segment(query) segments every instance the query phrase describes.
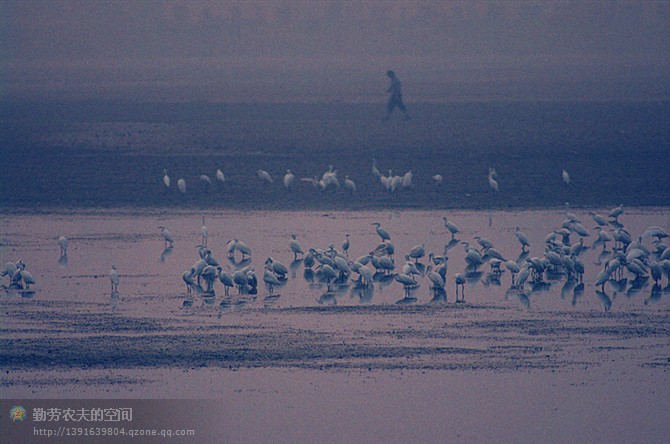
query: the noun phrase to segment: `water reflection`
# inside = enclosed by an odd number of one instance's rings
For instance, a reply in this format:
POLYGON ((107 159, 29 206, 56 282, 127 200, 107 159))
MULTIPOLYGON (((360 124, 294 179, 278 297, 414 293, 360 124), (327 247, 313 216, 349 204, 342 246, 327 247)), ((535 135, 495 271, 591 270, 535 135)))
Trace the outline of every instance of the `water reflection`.
POLYGON ((596 290, 596 294, 605 311, 605 312, 609 312, 611 308, 612 302, 612 300, 604 291, 596 290))
POLYGON ((271 308, 277 305, 280 299, 281 295, 279 294, 273 294, 275 293, 267 295, 263 300, 263 303, 265 308, 271 308))
POLYGON ((581 298, 583 295, 585 287, 583 283, 581 283, 576 286, 575 287, 573 291, 572 305, 575 306, 579 298, 581 298))
POLYGON ((351 286, 350 293, 350 298, 354 299, 358 299, 359 303, 363 305, 371 303, 374 293, 374 285, 366 285, 359 283, 351 286))
POLYGON ((65 254, 59 257, 58 263, 60 266, 64 268, 67 267, 69 262, 67 254, 65 254))
POLYGON ((300 266, 302 263, 302 258, 300 258, 292 261, 289 265, 289 269, 291 273, 291 278, 295 279, 297 275, 297 271, 298 271, 300 266))
POLYGON ((315 275, 314 271, 310 268, 306 269, 305 269, 303 273, 303 278, 310 284, 315 282, 315 275))
POLYGON ((572 293, 576 285, 576 281, 573 279, 568 279, 564 284, 561 289, 561 291, 560 295, 561 299, 565 299, 566 298, 568 294, 572 293))
POLYGON ((402 305, 408 305, 417 302, 417 298, 410 294, 395 302, 397 303, 395 304, 402 305))
POLYGON ((651 289, 649 298, 644 301, 644 304, 647 305, 651 303, 658 303, 661 299, 663 294, 663 290, 661 286, 658 284, 654 284, 651 289))
POLYGON ((332 292, 327 292, 323 294, 322 294, 317 300, 320 305, 332 306, 337 304, 336 293, 332 292))
POLYGON ((444 303, 448 302, 447 299, 447 294, 445 289, 437 287, 432 290, 433 296, 430 302, 434 304, 439 303, 444 303))
POLYGON ((516 294, 521 305, 527 309, 530 308, 531 303, 529 297, 525 293, 519 292, 516 294))
POLYGON ((160 262, 163 263, 165 262, 168 257, 172 254, 173 250, 173 246, 169 246, 165 248, 161 254, 160 258, 160 262))

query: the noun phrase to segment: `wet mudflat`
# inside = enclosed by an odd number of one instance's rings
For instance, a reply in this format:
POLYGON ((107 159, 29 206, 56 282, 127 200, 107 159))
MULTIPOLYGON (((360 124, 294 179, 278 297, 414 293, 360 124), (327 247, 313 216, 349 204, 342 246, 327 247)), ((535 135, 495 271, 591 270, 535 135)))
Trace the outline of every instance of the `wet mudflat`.
MULTIPOLYGON (((212 294, 187 293, 180 275, 198 259, 201 212, 119 210, 9 214, 3 221, 2 261, 23 259, 38 282, 28 292, 9 288, 3 292, 0 361, 3 396, 22 398, 166 398, 217 399, 224 418, 219 435, 234 442, 292 440, 339 442, 383 439, 388 442, 483 441, 562 441, 567 437, 599 442, 662 442, 668 435, 668 367, 670 363, 670 315, 667 282, 610 281, 598 292, 595 276, 611 255, 611 248, 591 247, 579 255, 587 268, 581 289, 562 274, 515 289, 508 271, 493 277, 487 263, 467 278, 464 303, 455 303, 454 272, 465 272, 465 250, 462 242, 448 248, 449 268, 445 295, 436 295, 423 275, 407 299, 399 282, 380 279, 367 290, 350 280, 331 285, 309 278, 301 261, 293 262, 288 243, 293 232, 305 247, 326 248, 330 242, 339 245, 350 232, 350 257, 365 255, 380 242, 371 223, 378 221, 392 234, 399 268, 405 253, 419 241, 431 252, 442 254, 451 242, 438 212, 207 212, 208 244, 225 271, 251 265, 260 276, 269 255, 289 265, 289 280, 271 293, 261 281, 255 294, 226 293, 218 281, 212 294), (252 247, 252 262, 226 259, 226 241, 237 236, 252 247), (119 291, 112 294, 107 271, 114 263, 120 271, 119 291), (174 247, 167 251, 157 226, 168 226, 175 238, 174 247), (66 261, 59 257, 57 238, 64 233, 71 240, 66 261)), ((487 237, 506 258, 523 261, 513 228, 520 226, 530 238, 530 256, 543 254, 545 233, 561 225, 563 210, 517 212, 453 211, 448 216, 462 227, 461 240, 474 242, 474 236, 487 237)), ((650 224, 668 228, 667 209, 628 209, 621 221, 632 233, 642 233, 650 224)), ((591 229, 588 212, 576 212, 591 229)))

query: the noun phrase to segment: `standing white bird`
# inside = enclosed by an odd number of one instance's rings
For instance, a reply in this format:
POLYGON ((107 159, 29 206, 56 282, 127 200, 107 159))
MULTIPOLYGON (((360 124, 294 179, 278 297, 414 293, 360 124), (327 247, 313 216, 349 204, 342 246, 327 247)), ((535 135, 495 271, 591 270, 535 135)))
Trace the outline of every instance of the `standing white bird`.
POLYGON ((251 250, 249 246, 245 243, 236 239, 235 240, 235 249, 241 253, 242 255, 242 260, 245 260, 247 256, 251 257, 251 250))
POLYGON ((173 237, 169 231, 163 226, 159 226, 160 232, 164 239, 164 248, 173 247, 174 238, 173 237))
POLYGON ((235 287, 234 286, 234 281, 233 277, 230 273, 226 272, 220 272, 219 274, 219 278, 220 282, 224 285, 224 291, 225 295, 229 295, 229 288, 235 287))
POLYGON ((345 254, 347 257, 348 259, 348 251, 350 247, 349 233, 345 233, 345 240, 342 245, 342 249, 345 254))
POLYGON ((111 289, 112 293, 116 292, 118 291, 119 279, 119 274, 117 270, 115 265, 113 265, 111 270, 110 271, 109 275, 111 284, 111 289))
POLYGON ((225 182, 225 176, 223 172, 219 169, 217 169, 216 172, 216 177, 219 182, 225 182))
POLYGON ((607 221, 602 215, 594 213, 595 212, 589 212, 593 219, 599 226, 603 227, 608 225, 607 221))
POLYGON ((395 275, 394 279, 403 285, 405 298, 409 298, 411 289, 417 286, 417 281, 410 276, 404 273, 400 273, 395 275))
POLYGON ((569 174, 564 168, 562 171, 562 179, 565 184, 569 184, 571 179, 569 174))
POLYGON ((354 181, 350 179, 348 175, 345 175, 344 186, 344 187, 348 192, 352 193, 356 192, 356 185, 354 181))
POLYGON ((163 171, 164 175, 162 180, 165 187, 168 188, 170 187, 171 181, 169 176, 167 173, 167 169, 164 169, 163 171))
POLYGON ((304 252, 299 242, 296 238, 296 234, 291 234, 291 240, 289 245, 291 250, 294 255, 294 260, 297 260, 298 256, 298 254, 304 255, 304 252))
POLYGON ((445 283, 445 282, 441 275, 437 272, 432 269, 432 266, 429 266, 426 272, 426 273, 432 284, 432 289, 435 290, 444 289, 445 283))
POLYGON ((372 161, 372 173, 377 179, 381 178, 381 173, 376 164, 376 159, 373 158, 372 161))
POLYGON ((212 184, 212 182, 209 176, 204 174, 201 174, 199 177, 200 180, 210 185, 212 184))
POLYGON ((455 273, 454 275, 454 279, 456 284, 456 302, 463 302, 465 301, 464 296, 464 288, 466 281, 465 277, 463 274, 459 273, 455 273), (458 293, 459 285, 461 289, 461 297, 459 300, 458 293))
POLYGON ((498 183, 495 179, 495 174, 491 174, 491 172, 488 177, 488 182, 491 189, 492 190, 495 192, 499 192, 499 187, 498 183))
POLYGON ((454 239, 456 234, 460 233, 460 231, 458 227, 453 223, 449 221, 448 220, 446 216, 443 217, 445 227, 446 227, 449 232, 451 233, 452 239, 454 239))
POLYGON ((66 256, 67 254, 68 245, 68 241, 66 237, 64 236, 60 236, 58 240, 60 247, 60 253, 61 257, 66 256))
POLYGON ((624 211, 623 205, 619 205, 619 206, 613 209, 609 212, 608 216, 612 218, 616 221, 618 221, 618 217, 625 212, 624 211))
POLYGON ((278 278, 272 270, 271 270, 267 264, 264 273, 263 280, 268 287, 270 294, 272 294, 275 286, 282 285, 278 278))
POLYGON ((177 181, 177 185, 180 192, 184 194, 186 193, 186 181, 182 178, 181 178, 177 181))
POLYGON ((262 182, 264 182, 268 184, 272 184, 273 180, 269 173, 266 171, 258 168, 257 173, 258 177, 260 178, 262 182))
POLYGON ((384 229, 382 228, 380 223, 377 222, 370 224, 376 227, 376 231, 377 233, 380 237, 382 241, 389 240, 390 240, 390 236, 388 232, 384 229))
POLYGON ((25 264, 21 262, 20 266, 18 271, 22 280, 26 290, 29 290, 30 286, 30 285, 34 285, 36 282, 35 278, 32 275, 28 270, 26 270, 25 264))
POLYGON ((522 252, 527 252, 526 248, 530 246, 527 236, 522 232, 521 231, 518 226, 517 226, 515 230, 515 234, 518 239, 518 240, 522 247, 522 252))
POLYGON ((286 190, 289 192, 295 179, 295 175, 292 173, 290 169, 287 169, 285 174, 283 178, 283 184, 286 190))
POLYGON ((418 244, 411 248, 410 252, 406 255, 407 260, 411 259, 413 258, 417 264, 419 259, 425 256, 425 249, 424 244, 418 244))
POLYGON ((201 244, 205 247, 207 247, 207 243, 209 235, 209 232, 207 227, 205 223, 205 216, 203 213, 202 218, 202 224, 201 231, 202 239, 201 244))
POLYGON ((190 294, 195 283, 193 279, 195 276, 195 270, 192 268, 183 273, 182 275, 182 279, 184 282, 186 286, 186 290, 187 294, 190 294))
POLYGON ((411 170, 407 171, 402 177, 401 184, 402 189, 410 188, 412 185, 413 174, 411 170))

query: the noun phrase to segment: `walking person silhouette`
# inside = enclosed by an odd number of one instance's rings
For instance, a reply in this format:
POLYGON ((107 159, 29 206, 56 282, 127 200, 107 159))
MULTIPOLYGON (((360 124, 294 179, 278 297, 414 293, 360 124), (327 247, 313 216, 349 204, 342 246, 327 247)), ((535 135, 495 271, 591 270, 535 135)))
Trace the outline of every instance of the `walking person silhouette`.
POLYGON ((389 88, 385 91, 391 94, 388 101, 387 106, 387 114, 384 120, 388 120, 396 106, 404 113, 404 115, 406 120, 409 120, 410 116, 403 102, 402 97, 401 83, 394 71, 388 70, 386 75, 390 78, 391 82, 389 88))

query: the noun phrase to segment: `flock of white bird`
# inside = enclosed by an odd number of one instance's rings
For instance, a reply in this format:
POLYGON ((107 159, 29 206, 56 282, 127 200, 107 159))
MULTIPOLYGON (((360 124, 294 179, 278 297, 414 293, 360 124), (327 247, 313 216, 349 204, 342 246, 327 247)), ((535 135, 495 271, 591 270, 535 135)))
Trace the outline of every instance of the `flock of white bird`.
MULTIPOLYGON (((301 262, 307 276, 326 285, 329 293, 335 285, 353 282, 362 287, 373 285, 375 281, 395 281, 404 288, 404 302, 415 300, 411 293, 418 286, 421 279, 427 278, 436 297, 441 294, 446 298, 446 291, 449 249, 460 244, 465 247, 465 268, 453 274, 456 302, 464 301, 464 286, 470 276, 480 274, 480 267, 488 267, 492 279, 499 279, 505 270, 511 274, 511 287, 523 292, 526 284, 537 285, 550 275, 581 284, 585 267, 579 256, 588 248, 602 248, 610 257, 597 277, 595 285, 603 290, 608 280, 623 279, 626 272, 632 274, 631 285, 639 284, 650 277, 658 285, 664 276, 670 276, 670 248, 661 242, 668 236, 661 227, 651 226, 635 240, 618 219, 624 210, 621 206, 611 210, 607 218, 591 212, 598 238, 588 247, 584 240, 591 234, 575 214, 568 211, 559 228, 554 229, 544 238, 543 255, 528 257, 530 243, 527 236, 516 226, 515 234, 522 252, 516 260, 506 259, 490 240, 477 236, 470 242, 457 239, 461 231, 453 221, 443 217, 444 226, 451 237, 441 254, 429 253, 424 244, 418 244, 409 249, 398 263, 395 249, 390 233, 377 222, 372 224, 380 242, 371 246, 369 253, 355 259, 349 257, 350 237, 347 232, 339 250, 332 242, 327 246, 303 248, 294 233, 288 241, 287 253, 292 255, 292 266, 301 262), (643 239, 652 238, 653 252, 643 244, 643 239), (427 264, 422 263, 422 258, 427 258, 427 264), (612 251, 607 250, 609 243, 612 251)), ((188 293, 195 292, 204 296, 215 296, 214 285, 219 279, 227 296, 234 286, 240 294, 257 292, 259 281, 251 261, 251 249, 237 238, 227 244, 228 259, 235 267, 235 271, 225 271, 206 244, 208 235, 203 219, 203 237, 198 249, 200 258, 182 275, 188 293), (242 255, 238 262, 236 256, 238 251, 242 255)), ((262 279, 270 294, 288 280, 288 268, 276 258, 268 257, 264 262, 262 279)))
MULTIPOLYGON (((355 193, 357 189, 356 183, 346 174, 342 185, 338 177, 338 173, 331 164, 320 178, 317 176, 300 178, 300 182, 309 183, 315 188, 320 190, 343 188, 350 193, 355 193)), ((402 175, 394 175, 392 170, 388 170, 388 175, 383 175, 377 165, 377 161, 373 157, 371 172, 375 179, 379 181, 384 189, 393 193, 412 187, 413 175, 411 169, 402 175)), ((282 179, 282 183, 285 190, 290 191, 296 187, 296 175, 288 168, 282 179)), ((266 170, 258 168, 257 173, 259 181, 266 186, 274 184, 274 180, 271 174, 266 170)), ((499 193, 499 185, 497 179, 497 174, 494 168, 489 168, 488 177, 488 183, 491 190, 499 193)), ((172 181, 165 168, 162 181, 164 186, 169 190, 172 181)), ((186 182, 183 177, 177 180, 177 187, 181 193, 186 194, 186 182)), ((215 174, 216 180, 220 183, 226 182, 226 175, 218 168, 215 174)), ((443 183, 444 177, 440 174, 436 174, 431 177, 434 184, 439 185, 443 183)), ((214 183, 207 174, 202 174, 197 179, 209 185, 214 183)), ((562 179, 566 184, 570 184, 570 177, 565 168, 562 172, 562 179)))
MULTIPOLYGON (((304 249, 294 233, 287 243, 287 252, 292 255, 292 267, 301 263, 310 279, 325 284, 331 293, 333 286, 353 282, 362 287, 372 286, 375 281, 385 282, 394 281, 403 286, 405 302, 413 300, 412 290, 418 288, 420 279, 427 278, 436 298, 441 294, 446 301, 447 272, 449 263, 449 250, 459 244, 465 248, 465 268, 452 274, 457 302, 464 301, 465 282, 472 276, 481 274, 480 267, 487 267, 491 278, 499 280, 505 270, 511 274, 511 287, 524 294, 524 286, 541 284, 547 276, 560 277, 581 284, 585 267, 579 256, 586 248, 602 248, 609 258, 597 275, 594 286, 604 293, 604 286, 610 281, 619 286, 630 278, 630 285, 640 285, 650 278, 659 286, 665 274, 670 286, 670 247, 662 243, 669 236, 660 226, 651 226, 635 238, 618 219, 625 212, 622 205, 611 210, 607 217, 590 212, 595 227, 590 232, 575 214, 568 210, 559 228, 553 229, 545 236, 542 255, 528 257, 530 243, 527 236, 517 226, 514 233, 518 241, 521 253, 516 260, 506 259, 490 240, 477 235, 470 241, 458 240, 462 230, 451 220, 443 216, 443 225, 451 239, 440 254, 428 252, 424 244, 416 244, 398 260, 391 235, 379 222, 371 223, 380 242, 370 247, 369 253, 355 259, 349 257, 350 237, 347 232, 339 250, 332 244, 304 249), (597 234, 595 241, 588 247, 585 242, 594 230, 597 234), (427 257, 427 264, 420 262, 427 257)), ((219 280, 227 296, 234 287, 239 294, 257 294, 259 281, 252 263, 252 249, 240 239, 231 239, 226 246, 227 257, 234 268, 226 271, 208 247, 209 233, 203 214, 200 243, 198 247, 199 259, 181 275, 188 294, 195 292, 202 296, 215 296, 215 284, 219 280)), ((289 270, 279 259, 268 257, 264 260, 262 279, 270 294, 288 280, 289 270)), ((37 283, 20 258, 17 262, 8 262, 1 273, 10 279, 8 288, 27 290, 37 283)), ((175 237, 162 225, 159 229, 166 249, 173 249, 175 237)), ((117 294, 120 278, 117 268, 113 265, 109 275, 112 294, 117 294)), ((62 235, 58 240, 61 258, 67 258, 68 240, 62 235)), ((495 181, 495 172, 489 177, 495 181)))

